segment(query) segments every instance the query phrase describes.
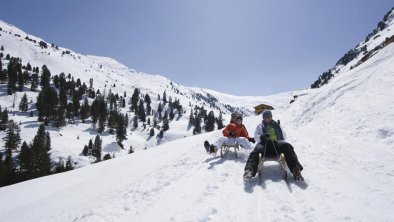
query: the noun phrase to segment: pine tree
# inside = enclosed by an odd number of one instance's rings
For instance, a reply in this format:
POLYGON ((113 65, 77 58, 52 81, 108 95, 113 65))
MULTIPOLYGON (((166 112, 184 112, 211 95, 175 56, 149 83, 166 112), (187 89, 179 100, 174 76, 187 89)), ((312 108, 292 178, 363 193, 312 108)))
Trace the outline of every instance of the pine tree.
POLYGON ((8 123, 5 136, 3 139, 4 143, 4 147, 6 151, 6 160, 7 158, 10 159, 12 162, 12 151, 17 150, 18 146, 19 146, 21 141, 20 134, 20 129, 19 125, 14 122, 14 120, 10 120, 8 123))
POLYGON ((168 115, 165 115, 163 119, 163 126, 162 127, 164 131, 170 130, 169 129, 169 124, 168 115))
POLYGON ((2 131, 6 130, 8 123, 9 120, 8 115, 8 111, 9 110, 5 109, 1 112, 0 127, 0 131, 2 131))
POLYGON ((107 123, 108 130, 110 134, 114 134, 115 129, 117 124, 117 119, 118 113, 115 111, 110 111, 110 112, 107 123))
POLYGON ((175 116, 174 112, 172 107, 170 108, 169 119, 172 120, 173 120, 175 116))
POLYGON ((66 109, 68 103, 67 96, 67 91, 65 85, 64 87, 60 87, 59 94, 59 106, 63 108, 64 109, 66 109))
POLYGON ((25 77, 24 73, 20 72, 18 72, 18 89, 21 93, 22 92, 25 84, 25 77))
POLYGON ((104 131, 105 127, 107 112, 107 105, 105 102, 103 97, 101 96, 99 96, 93 101, 91 109, 92 123, 94 129, 96 126, 97 120, 99 124, 97 130, 100 134, 101 133, 104 131))
POLYGON ((30 64, 31 63, 27 63, 26 68, 26 70, 31 71, 32 71, 32 68, 30 64))
POLYGON ((66 110, 64 109, 67 107, 60 106, 57 111, 57 113, 54 121, 53 124, 55 127, 60 128, 66 125, 65 114, 66 110))
POLYGON ((117 117, 116 133, 116 137, 118 145, 123 149, 123 145, 122 143, 126 138, 127 140, 127 130, 125 117, 121 114, 118 114, 117 117))
POLYGON ((161 113, 163 109, 162 110, 162 105, 163 104, 159 103, 157 112, 159 117, 159 121, 161 121, 162 117, 161 113))
POLYGON ((32 74, 31 86, 30 90, 34 92, 36 91, 38 84, 38 75, 36 74, 32 74))
POLYGON ((57 93, 55 89, 51 87, 50 87, 40 92, 37 98, 36 106, 39 113, 39 121, 43 121, 43 119, 46 125, 53 119, 57 116, 56 112, 59 104, 59 98, 57 93))
POLYGON ((90 139, 88 145, 88 155, 91 156, 93 155, 93 151, 94 149, 92 139, 90 139))
POLYGON ((17 182, 17 175, 15 166, 13 160, 12 162, 12 158, 7 158, 7 156, 4 162, 2 171, 3 171, 0 176, 0 184, 5 185, 10 185, 17 182))
POLYGON ((73 114, 74 112, 74 116, 79 116, 80 109, 79 96, 79 92, 78 90, 74 90, 72 98, 73 106, 74 104, 74 109, 73 114))
POLYGON ((59 160, 57 164, 56 163, 55 173, 61 173, 66 171, 65 169, 65 165, 63 159, 59 157, 59 160))
POLYGON ((101 161, 102 145, 102 141, 99 135, 98 134, 95 138, 95 141, 93 147, 93 152, 92 152, 94 157, 96 157, 96 162, 100 162, 101 161))
POLYGON ((189 126, 193 126, 195 121, 194 116, 192 110, 191 111, 189 117, 189 126))
POLYGON ((1 84, 5 83, 5 82, 7 78, 7 70, 3 70, 2 68, 1 59, 0 60, 0 82, 1 84))
POLYGON ((0 187, 4 186, 6 183, 6 178, 5 165, 3 163, 3 155, 0 151, 0 187))
POLYGON ((140 100, 139 108, 139 112, 138 113, 139 117, 142 122, 146 122, 146 116, 143 102, 144 101, 140 100))
POLYGON ((218 129, 220 130, 220 129, 224 128, 223 120, 221 111, 220 110, 219 116, 217 120, 218 129))
POLYGON ((163 103, 166 104, 167 103, 166 92, 165 90, 163 93, 163 103))
POLYGON ((7 91, 8 95, 12 95, 16 90, 16 83, 18 79, 18 73, 21 72, 21 66, 19 63, 18 59, 14 58, 11 58, 7 67, 7 74, 8 78, 7 87, 7 91))
POLYGON ((148 108, 147 112, 150 113, 150 109, 151 99, 149 95, 150 94, 146 94, 144 98, 145 103, 147 104, 147 109, 149 106, 149 110, 148 108))
POLYGON ((88 154, 88 147, 86 144, 83 149, 82 154, 83 156, 87 156, 88 154))
POLYGON ((69 171, 74 169, 73 162, 71 156, 68 156, 65 166, 65 171, 69 171))
MULTIPOLYGON (((37 133, 33 140, 32 146, 33 158, 33 178, 49 175, 51 172, 51 160, 50 156, 51 156, 47 149, 48 149, 48 145, 46 144, 48 140, 44 125, 43 124, 38 127, 37 133)), ((49 133, 48 136, 49 138, 49 133)))
POLYGON ((138 113, 139 109, 138 111, 137 106, 139 99, 139 90, 136 88, 134 91, 134 92, 131 98, 131 108, 132 112, 134 110, 135 113, 138 113))
POLYGON ((155 135, 154 128, 151 128, 150 131, 150 136, 153 137, 155 135))
POLYGON ((51 149, 51 141, 49 132, 47 130, 45 138, 45 145, 46 151, 50 151, 51 149))
POLYGON ((20 168, 20 174, 21 180, 26 180, 31 179, 31 178, 33 171, 33 154, 30 146, 24 141, 21 147, 21 149, 20 153, 18 157, 20 168))
POLYGON ((74 106, 72 102, 69 102, 66 108, 66 118, 68 119, 68 123, 73 124, 74 122, 74 106))
POLYGON ((50 81, 51 73, 49 69, 48 69, 46 65, 43 65, 42 68, 41 81, 41 85, 43 90, 48 89, 50 86, 50 81))
POLYGON ((194 127, 193 132, 194 135, 202 133, 201 132, 201 119, 200 117, 196 117, 195 120, 194 125, 195 129, 194 127))
POLYGON ((19 106, 19 110, 24 113, 28 111, 28 101, 26 93, 24 93, 23 97, 21 99, 19 106))
POLYGON ((210 132, 214 130, 215 124, 214 126, 215 122, 215 117, 213 111, 210 111, 207 117, 207 121, 205 126, 205 130, 208 132, 210 132))
POLYGON ((89 116, 90 112, 90 108, 89 103, 87 98, 85 98, 84 101, 83 105, 81 107, 80 115, 82 123, 85 123, 85 119, 89 116))
POLYGON ((6 151, 6 155, 4 163, 2 179, 0 179, 4 181, 0 182, 0 183, 4 183, 4 185, 9 185, 14 183, 17 181, 17 177, 16 170, 12 157, 12 151, 17 149, 19 145, 21 140, 20 135, 20 130, 19 125, 15 124, 13 120, 10 120, 8 124, 6 132, 6 136, 2 139, 5 141, 4 146, 6 151))

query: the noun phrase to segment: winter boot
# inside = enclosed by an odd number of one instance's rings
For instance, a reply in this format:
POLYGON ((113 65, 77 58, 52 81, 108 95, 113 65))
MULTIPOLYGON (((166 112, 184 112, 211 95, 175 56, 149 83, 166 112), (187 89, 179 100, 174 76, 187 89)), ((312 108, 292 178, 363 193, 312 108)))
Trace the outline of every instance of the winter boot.
POLYGON ((246 181, 250 181, 253 176, 251 175, 253 174, 251 170, 247 169, 247 171, 246 169, 243 176, 243 180, 246 181))
POLYGON ((210 154, 212 154, 216 155, 217 149, 215 145, 212 144, 209 146, 210 150, 210 154))
POLYGON ((207 153, 211 152, 210 151, 210 145, 208 141, 206 141, 204 142, 204 146, 205 148, 207 153))
POLYGON ((299 164, 298 164, 294 166, 292 172, 294 180, 304 180, 304 179, 301 174, 301 168, 299 164))

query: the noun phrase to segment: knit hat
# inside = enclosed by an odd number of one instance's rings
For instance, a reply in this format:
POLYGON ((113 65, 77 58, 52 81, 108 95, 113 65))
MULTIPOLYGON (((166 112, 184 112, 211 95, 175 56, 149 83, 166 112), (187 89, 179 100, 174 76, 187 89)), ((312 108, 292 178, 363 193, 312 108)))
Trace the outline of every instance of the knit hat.
POLYGON ((272 119, 272 112, 269 110, 264 110, 262 115, 264 119, 264 117, 271 117, 272 119))

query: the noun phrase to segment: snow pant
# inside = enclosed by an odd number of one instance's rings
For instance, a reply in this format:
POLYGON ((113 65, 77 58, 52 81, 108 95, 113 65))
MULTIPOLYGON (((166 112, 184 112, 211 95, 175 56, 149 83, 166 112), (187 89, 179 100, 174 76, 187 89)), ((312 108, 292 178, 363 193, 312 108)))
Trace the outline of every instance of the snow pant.
MULTIPOLYGON (((289 169, 290 169, 292 173, 294 168, 298 163, 302 171, 302 167, 303 168, 299 162, 296 154, 292 145, 284 141, 267 141, 266 146, 265 156, 268 157, 277 157, 277 154, 283 153, 285 157, 286 162, 289 169), (275 150, 276 147, 276 152, 275 150)), ((245 168, 245 170, 251 170, 253 175, 254 177, 257 171, 259 159, 259 154, 260 152, 263 156, 264 154, 264 148, 265 142, 260 142, 262 143, 257 144, 255 148, 250 154, 247 161, 245 168)))
POLYGON ((244 137, 229 138, 227 137, 220 137, 216 142, 216 146, 219 150, 221 146, 225 144, 228 145, 233 145, 236 143, 237 143, 243 147, 245 149, 250 151, 252 148, 250 144, 248 139, 244 137))

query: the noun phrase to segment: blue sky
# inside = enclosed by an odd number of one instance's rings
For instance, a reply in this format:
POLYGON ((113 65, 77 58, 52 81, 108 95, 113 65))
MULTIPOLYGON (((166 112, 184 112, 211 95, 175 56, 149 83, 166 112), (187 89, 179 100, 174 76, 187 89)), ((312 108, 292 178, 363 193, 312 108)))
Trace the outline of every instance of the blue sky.
POLYGON ((111 57, 133 69, 151 74, 161 74, 178 83, 188 86, 202 87, 236 95, 266 95, 307 88, 314 82, 321 73, 332 67, 341 56, 360 42, 375 28, 377 24, 394 4, 392 0, 329 0, 324 1, 308 0, 278 0, 274 1, 262 0, 116 0, 109 1, 99 0, 75 0, 59 1, 47 0, 29 1, 12 0, 0 3, 0 19, 12 24, 31 34, 42 38, 51 43, 85 54, 111 57))

